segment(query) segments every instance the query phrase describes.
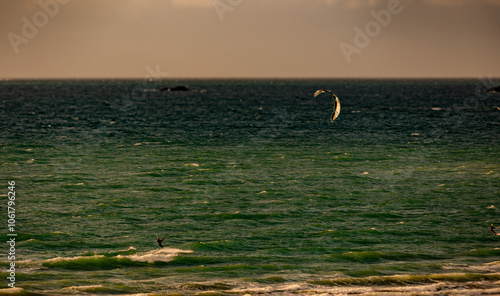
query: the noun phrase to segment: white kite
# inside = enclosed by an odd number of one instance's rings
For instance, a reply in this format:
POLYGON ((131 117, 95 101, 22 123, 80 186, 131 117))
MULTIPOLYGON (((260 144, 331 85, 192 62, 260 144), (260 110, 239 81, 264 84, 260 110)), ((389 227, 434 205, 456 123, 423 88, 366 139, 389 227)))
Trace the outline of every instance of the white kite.
POLYGON ((324 89, 319 89, 321 90, 317 90, 314 94, 314 97, 316 97, 321 94, 327 92, 331 94, 334 101, 334 104, 333 111, 330 118, 331 122, 332 122, 339 116, 340 112, 340 102, 337 96, 330 90, 324 89))

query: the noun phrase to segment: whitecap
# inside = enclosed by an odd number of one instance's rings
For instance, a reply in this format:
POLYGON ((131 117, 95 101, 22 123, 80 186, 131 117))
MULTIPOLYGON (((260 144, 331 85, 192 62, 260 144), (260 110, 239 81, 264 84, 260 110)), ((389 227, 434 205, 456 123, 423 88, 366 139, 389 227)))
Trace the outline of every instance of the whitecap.
POLYGON ((96 258, 102 258, 106 256, 102 255, 95 255, 93 256, 84 256, 66 257, 57 257, 49 259, 47 259, 43 262, 51 262, 68 261, 73 261, 81 259, 96 258))
POLYGON ((16 294, 20 295, 24 295, 25 293, 23 289, 18 287, 19 288, 12 288, 0 289, 0 294, 3 295, 16 295, 16 294))
POLYGON ((84 286, 72 286, 64 288, 64 289, 71 290, 81 290, 85 291, 86 290, 100 288, 104 288, 104 286, 102 285, 88 285, 84 286))
POLYGON ((156 250, 150 251, 143 253, 138 253, 131 255, 118 255, 117 258, 125 258, 129 259, 133 261, 153 263, 158 261, 165 262, 169 262, 173 260, 177 255, 184 253, 193 253, 193 250, 184 250, 172 248, 163 248, 156 250))

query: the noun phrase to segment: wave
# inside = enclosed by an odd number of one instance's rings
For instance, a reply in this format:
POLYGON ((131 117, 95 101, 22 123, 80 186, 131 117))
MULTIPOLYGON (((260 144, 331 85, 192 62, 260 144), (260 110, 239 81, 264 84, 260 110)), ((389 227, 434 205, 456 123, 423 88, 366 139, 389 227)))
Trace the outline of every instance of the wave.
POLYGON ((61 289, 62 294, 67 294, 69 293, 79 295, 86 294, 95 295, 99 295, 99 294, 103 295, 120 294, 124 295, 125 294, 129 295, 134 292, 134 288, 123 284, 115 284, 108 286, 99 284, 95 285, 72 286, 61 289))
POLYGON ((141 262, 135 262, 129 259, 124 258, 108 257, 101 255, 97 255, 95 256, 81 256, 68 258, 58 257, 51 259, 45 261, 42 265, 49 268, 55 268, 71 270, 109 270, 119 268, 135 266, 144 266, 148 265, 141 262))
POLYGON ((160 264, 173 261, 177 255, 185 253, 192 253, 192 250, 184 250, 172 248, 165 248, 144 252, 136 252, 134 247, 130 249, 108 254, 68 257, 58 257, 46 260, 42 264, 44 267, 65 269, 72 270, 107 270, 125 267, 136 267, 160 264))
POLYGON ((374 276, 358 278, 348 277, 341 277, 332 279, 314 280, 309 282, 313 284, 331 286, 384 286, 399 285, 420 284, 440 282, 446 282, 459 283, 483 281, 496 281, 500 280, 500 273, 485 274, 475 273, 445 273, 443 274, 415 275, 403 275, 381 276, 374 276))
POLYGON ((480 257, 478 258, 485 257, 496 257, 500 256, 500 248, 495 248, 491 249, 474 249, 467 252, 463 253, 463 255, 473 257, 480 257))
POLYGON ((21 295, 25 296, 34 295, 39 295, 37 294, 31 293, 26 291, 22 288, 18 288, 20 287, 16 288, 12 288, 0 289, 0 295, 21 295))
POLYGON ((447 264, 443 266, 443 269, 448 270, 459 269, 473 272, 488 273, 500 273, 500 261, 496 261, 492 262, 479 265, 475 265, 453 264, 447 264))
POLYGON ((231 282, 230 285, 225 283, 195 283, 179 286, 181 293, 187 290, 210 290, 211 294, 218 295, 234 294, 241 295, 321 295, 436 295, 436 293, 444 295, 448 293, 455 295, 499 295, 500 289, 497 282, 493 281, 489 281, 478 276, 463 274, 444 274, 442 275, 434 275, 420 276, 421 278, 417 280, 415 276, 408 275, 377 277, 377 279, 371 278, 371 281, 364 278, 357 279, 346 283, 346 279, 337 279, 337 283, 330 280, 299 282, 288 282, 284 279, 258 282, 231 282))
POLYGON ((217 240, 219 241, 200 242, 196 242, 187 244, 188 248, 198 251, 231 251, 247 249, 252 249, 245 245, 244 241, 234 240, 217 240))
POLYGON ((328 255, 328 261, 340 263, 341 262, 374 263, 384 261, 398 261, 415 260, 419 260, 442 259, 439 257, 427 254, 394 252, 366 251, 360 251, 356 252, 354 251, 340 254, 334 254, 328 255))
POLYGON ((142 253, 138 253, 131 255, 118 255, 117 258, 120 259, 122 258, 129 259, 136 262, 146 262, 150 263, 159 262, 169 262, 174 260, 177 255, 188 253, 193 253, 193 250, 186 250, 171 248, 164 248, 160 249, 142 253))

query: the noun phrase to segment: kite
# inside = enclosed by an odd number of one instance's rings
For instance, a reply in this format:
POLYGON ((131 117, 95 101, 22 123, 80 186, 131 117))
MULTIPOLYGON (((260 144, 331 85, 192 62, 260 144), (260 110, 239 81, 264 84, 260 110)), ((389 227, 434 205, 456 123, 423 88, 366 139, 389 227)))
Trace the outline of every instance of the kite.
POLYGON ((334 101, 334 104, 333 111, 330 118, 331 122, 332 122, 339 116, 340 112, 340 102, 337 96, 330 90, 324 89, 319 89, 321 90, 317 90, 314 94, 314 97, 316 97, 321 94, 327 92, 331 94, 334 101))

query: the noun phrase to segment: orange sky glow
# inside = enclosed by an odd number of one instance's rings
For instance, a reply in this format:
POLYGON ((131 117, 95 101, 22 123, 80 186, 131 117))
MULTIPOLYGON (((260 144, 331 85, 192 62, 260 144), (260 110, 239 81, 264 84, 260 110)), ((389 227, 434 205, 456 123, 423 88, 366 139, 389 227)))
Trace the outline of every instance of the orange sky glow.
POLYGON ((242 0, 0 0, 0 79, 31 78, 142 78, 148 75, 154 78, 348 78, 492 77, 500 77, 500 0, 242 0))

